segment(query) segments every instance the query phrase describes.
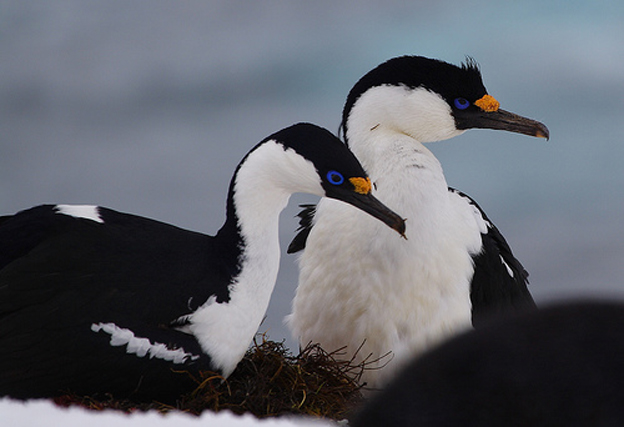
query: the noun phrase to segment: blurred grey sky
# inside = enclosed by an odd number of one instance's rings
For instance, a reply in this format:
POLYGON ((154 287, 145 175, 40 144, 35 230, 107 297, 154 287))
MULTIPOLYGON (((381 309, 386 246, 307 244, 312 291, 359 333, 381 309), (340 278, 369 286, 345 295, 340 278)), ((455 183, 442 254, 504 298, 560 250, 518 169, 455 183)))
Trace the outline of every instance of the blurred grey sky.
MULTIPOLYGON (((310 121, 337 131, 344 99, 354 83, 366 72, 392 56, 418 54, 458 63, 468 54, 480 62, 486 87, 505 109, 543 121, 551 130, 550 142, 512 134, 474 130, 449 141, 429 144, 445 167, 448 183, 472 195, 499 227, 530 274, 531 290, 538 302, 587 295, 624 298, 624 169, 624 4, 620 1, 436 1, 256 2, 234 1, 111 1, 105 2, 0 0, 0 213, 7 214, 41 203, 92 203, 146 216, 213 235, 223 221, 227 184, 236 165, 249 148, 269 134, 298 121, 310 121)), ((297 279, 295 257, 283 254, 281 273, 263 329, 275 340, 290 337, 281 320, 288 313, 297 279)), ((281 238, 284 250, 295 231, 297 204, 315 199, 297 195, 282 218, 281 238)))

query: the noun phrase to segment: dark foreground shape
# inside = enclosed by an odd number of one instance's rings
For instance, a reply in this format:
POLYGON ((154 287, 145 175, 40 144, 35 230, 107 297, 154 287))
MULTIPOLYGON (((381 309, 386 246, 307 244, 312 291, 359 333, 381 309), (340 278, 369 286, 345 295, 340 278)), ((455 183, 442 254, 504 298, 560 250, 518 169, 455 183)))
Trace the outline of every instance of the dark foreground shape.
POLYGON ((383 426, 583 426, 624 426, 624 304, 593 302, 585 302, 552 307, 500 321, 463 335, 446 343, 415 361, 388 387, 363 408, 350 425, 354 427, 383 426))

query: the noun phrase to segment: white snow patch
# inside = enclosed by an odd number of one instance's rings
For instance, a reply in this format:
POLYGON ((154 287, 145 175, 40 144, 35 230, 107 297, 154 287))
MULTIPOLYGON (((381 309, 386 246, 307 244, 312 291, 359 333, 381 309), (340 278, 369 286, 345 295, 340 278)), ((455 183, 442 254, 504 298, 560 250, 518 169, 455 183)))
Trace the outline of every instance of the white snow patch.
POLYGON ((336 423, 304 417, 287 417, 260 419, 248 414, 239 416, 227 411, 217 413, 206 411, 198 418, 185 413, 170 413, 165 415, 152 411, 127 414, 112 410, 92 411, 79 407, 61 408, 46 400, 18 401, 4 398, 0 400, 0 418, 4 427, 29 427, 52 426, 75 427, 114 427, 193 427, 197 426, 240 427, 256 426, 263 427, 337 427, 336 423))

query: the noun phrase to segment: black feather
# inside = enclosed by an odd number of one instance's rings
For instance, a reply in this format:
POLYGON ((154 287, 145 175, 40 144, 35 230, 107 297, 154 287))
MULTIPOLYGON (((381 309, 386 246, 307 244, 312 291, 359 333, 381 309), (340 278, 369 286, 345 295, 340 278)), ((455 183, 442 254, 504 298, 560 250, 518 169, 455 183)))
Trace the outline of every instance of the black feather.
POLYGON ((528 289, 528 273, 519 260, 515 258, 509 245, 498 229, 490 220, 478 204, 467 195, 450 187, 449 190, 464 198, 479 211, 484 221, 488 224, 486 233, 481 235, 482 239, 482 249, 478 254, 472 255, 475 269, 471 284, 472 322, 475 327, 480 326, 483 321, 492 316, 510 313, 515 311, 535 308, 535 303, 528 289), (507 266, 511 272, 510 276, 507 266))

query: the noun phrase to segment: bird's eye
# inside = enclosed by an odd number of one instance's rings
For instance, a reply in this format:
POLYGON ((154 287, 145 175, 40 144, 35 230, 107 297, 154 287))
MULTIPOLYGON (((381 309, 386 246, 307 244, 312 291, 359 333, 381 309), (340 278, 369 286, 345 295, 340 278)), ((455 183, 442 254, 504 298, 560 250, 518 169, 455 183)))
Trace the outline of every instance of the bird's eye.
POLYGON ((336 171, 329 171, 326 176, 329 182, 334 185, 339 185, 343 183, 344 182, 344 178, 342 174, 336 171))
POLYGON ((469 107, 470 106, 470 102, 467 99, 459 97, 461 98, 455 98, 454 103, 455 107, 460 110, 463 110, 469 107))

